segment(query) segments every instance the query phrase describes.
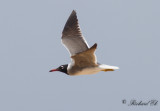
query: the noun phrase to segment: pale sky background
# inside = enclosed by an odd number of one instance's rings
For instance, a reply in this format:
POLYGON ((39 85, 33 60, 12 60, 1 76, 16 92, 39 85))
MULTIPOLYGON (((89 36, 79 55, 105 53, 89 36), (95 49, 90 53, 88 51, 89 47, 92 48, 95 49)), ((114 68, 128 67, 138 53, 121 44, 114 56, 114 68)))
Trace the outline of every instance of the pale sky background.
POLYGON ((122 100, 126 99, 128 103, 130 100, 135 99, 138 101, 148 101, 154 99, 160 101, 160 0, 76 0, 0 0, 0 69, 0 111, 160 111, 160 103, 156 106, 127 106, 126 104, 122 104, 122 100), (77 12, 79 21, 82 32, 88 43, 91 47, 94 43, 98 43, 98 47, 96 54, 99 62, 120 67, 120 69, 113 72, 101 72, 95 75, 79 76, 68 76, 60 72, 50 73, 49 70, 70 62, 70 55, 61 43, 61 33, 65 24, 65 23, 74 8, 77 12))

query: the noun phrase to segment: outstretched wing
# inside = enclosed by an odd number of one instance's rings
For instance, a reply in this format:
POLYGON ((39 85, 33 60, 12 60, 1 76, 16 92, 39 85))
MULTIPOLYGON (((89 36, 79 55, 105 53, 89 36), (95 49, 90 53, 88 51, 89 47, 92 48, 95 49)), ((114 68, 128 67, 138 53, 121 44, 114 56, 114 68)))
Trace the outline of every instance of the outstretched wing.
POLYGON ((73 10, 66 23, 63 30, 62 35, 62 42, 70 53, 71 55, 72 56, 76 54, 87 50, 88 49, 88 45, 86 41, 82 35, 78 22, 77 16, 75 11, 73 10))

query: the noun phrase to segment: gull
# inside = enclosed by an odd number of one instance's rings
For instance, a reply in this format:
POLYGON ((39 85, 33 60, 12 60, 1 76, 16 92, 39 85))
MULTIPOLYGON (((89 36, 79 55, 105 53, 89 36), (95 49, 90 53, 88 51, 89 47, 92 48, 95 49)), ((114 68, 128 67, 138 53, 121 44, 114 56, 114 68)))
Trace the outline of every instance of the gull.
POLYGON ((97 43, 96 43, 91 47, 90 48, 85 39, 82 35, 78 21, 76 12, 77 11, 73 10, 68 19, 66 23, 62 32, 62 38, 61 36, 62 43, 66 48, 69 52, 71 57, 71 63, 59 66, 58 68, 50 70, 49 72, 59 71, 71 76, 80 75, 86 75, 93 74, 97 73, 101 71, 113 71, 120 68, 117 68, 119 67, 107 65, 98 63, 97 60, 95 53, 95 51, 97 47, 97 43))

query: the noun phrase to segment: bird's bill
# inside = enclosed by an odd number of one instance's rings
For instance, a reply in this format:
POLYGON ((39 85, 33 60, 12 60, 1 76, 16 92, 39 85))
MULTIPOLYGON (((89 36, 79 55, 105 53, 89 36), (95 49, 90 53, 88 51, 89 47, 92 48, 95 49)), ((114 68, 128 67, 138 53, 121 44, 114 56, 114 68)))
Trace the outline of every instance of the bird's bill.
POLYGON ((53 69, 48 72, 60 71, 58 69, 53 69))

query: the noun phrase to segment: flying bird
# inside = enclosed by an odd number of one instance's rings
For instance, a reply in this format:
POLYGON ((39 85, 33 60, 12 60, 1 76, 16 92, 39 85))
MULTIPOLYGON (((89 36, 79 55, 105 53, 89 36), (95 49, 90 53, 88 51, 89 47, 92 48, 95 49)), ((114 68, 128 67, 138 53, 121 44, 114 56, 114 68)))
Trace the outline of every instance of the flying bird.
POLYGON ((62 43, 66 48, 69 52, 71 56, 71 63, 59 66, 58 68, 50 70, 50 72, 59 71, 64 73, 68 75, 84 75, 93 74, 97 73, 101 71, 114 71, 115 69, 119 69, 118 67, 114 66, 107 65, 98 63, 97 60, 95 53, 95 51, 97 47, 97 43, 95 43, 90 49, 85 39, 82 35, 78 21, 77 17, 76 12, 77 11, 73 10, 68 19, 66 23, 62 32, 62 38, 61 36, 62 43))

